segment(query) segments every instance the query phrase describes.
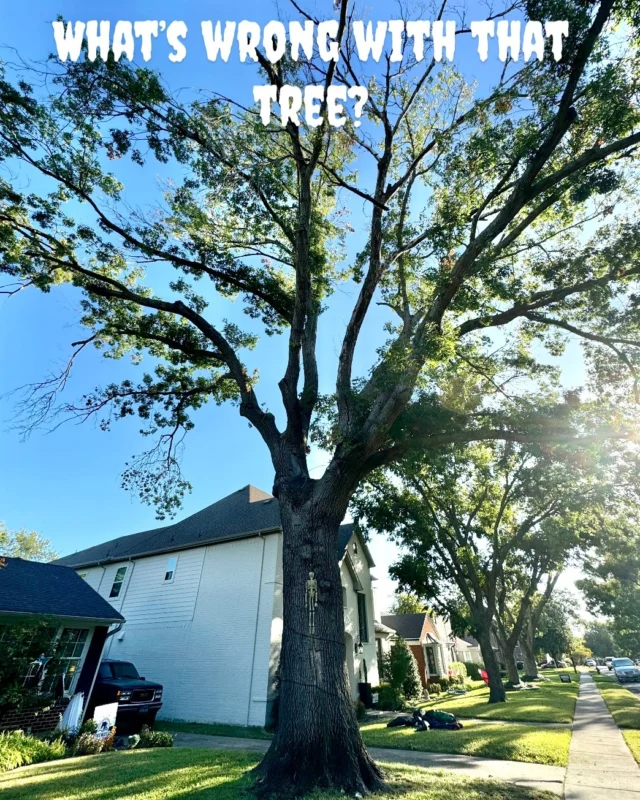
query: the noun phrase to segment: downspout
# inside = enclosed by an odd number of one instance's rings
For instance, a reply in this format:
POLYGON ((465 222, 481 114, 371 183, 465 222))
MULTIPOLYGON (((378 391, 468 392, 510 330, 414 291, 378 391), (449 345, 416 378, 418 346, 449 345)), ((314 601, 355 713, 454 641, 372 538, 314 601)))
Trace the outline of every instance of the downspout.
MULTIPOLYGON (((120 610, 121 614, 124 607, 125 601, 132 578, 135 566, 135 562, 129 557, 127 564, 130 565, 131 569, 129 573, 125 589, 124 594, 120 600, 120 610)), ((125 622, 121 623, 119 628, 108 634, 109 637, 121 630, 125 622)), ((112 643, 111 641, 109 644, 109 655, 110 657, 112 643)))
POLYGON ((246 726, 249 727, 252 698, 253 677, 254 673, 256 649, 257 647, 257 639, 259 623, 259 616, 261 601, 262 585, 265 551, 265 539, 262 533, 257 534, 262 541, 262 549, 258 599, 256 614, 256 620, 254 634, 253 650, 251 668, 250 681, 248 699, 247 717, 246 726))

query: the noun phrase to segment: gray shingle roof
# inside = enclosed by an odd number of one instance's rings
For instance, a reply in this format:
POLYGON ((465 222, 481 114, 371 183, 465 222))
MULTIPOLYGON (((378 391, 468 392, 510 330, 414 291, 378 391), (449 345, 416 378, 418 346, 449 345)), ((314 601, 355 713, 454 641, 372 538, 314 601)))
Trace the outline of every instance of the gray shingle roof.
MULTIPOLYGON (((415 613, 413 614, 407 614, 385 615, 381 616, 381 622, 386 626, 396 631, 399 636, 406 640, 420 640, 426 621, 431 622, 427 613, 415 613)), ((432 633, 436 633, 432 624, 427 624, 427 629, 432 633)))
MULTIPOLYGON (((117 538, 58 559, 55 563, 78 568, 135 558, 253 536, 261 532, 278 531, 281 527, 278 499, 253 486, 248 485, 187 518, 171 525, 117 538)), ((341 561, 353 531, 353 523, 341 525, 338 544, 338 557, 341 561)))
POLYGON ((6 557, 6 566, 0 569, 0 613, 50 615, 61 617, 68 617, 100 620, 106 623, 124 621, 123 617, 84 580, 73 569, 55 564, 47 564, 6 557))

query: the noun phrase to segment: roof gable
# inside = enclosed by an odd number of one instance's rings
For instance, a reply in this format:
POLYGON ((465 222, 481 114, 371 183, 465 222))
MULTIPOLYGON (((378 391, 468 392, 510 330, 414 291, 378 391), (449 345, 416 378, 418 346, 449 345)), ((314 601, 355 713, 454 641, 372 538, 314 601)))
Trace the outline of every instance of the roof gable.
POLYGON ((406 640, 422 642, 426 637, 431 636, 437 640, 439 637, 433 621, 427 612, 406 614, 385 615, 381 617, 381 622, 386 626, 395 630, 398 635, 406 640))
POLYGON ((123 616, 118 612, 72 569, 55 564, 48 564, 15 558, 5 557, 6 566, 0 570, 0 614, 53 615, 51 616, 101 620, 107 623, 125 620, 123 616))

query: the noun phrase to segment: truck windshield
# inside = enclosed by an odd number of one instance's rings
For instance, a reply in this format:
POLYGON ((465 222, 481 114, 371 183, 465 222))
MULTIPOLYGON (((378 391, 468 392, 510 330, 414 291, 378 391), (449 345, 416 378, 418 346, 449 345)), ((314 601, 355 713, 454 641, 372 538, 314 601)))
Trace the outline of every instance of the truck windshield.
POLYGON ((138 679, 139 675, 134 665, 128 662, 111 662, 107 665, 102 665, 109 667, 114 678, 125 678, 138 679))

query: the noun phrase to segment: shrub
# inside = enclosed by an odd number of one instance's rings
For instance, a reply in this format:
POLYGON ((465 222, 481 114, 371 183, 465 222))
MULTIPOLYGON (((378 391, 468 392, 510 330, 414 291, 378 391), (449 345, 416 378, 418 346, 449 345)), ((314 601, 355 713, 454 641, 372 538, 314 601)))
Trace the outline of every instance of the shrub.
POLYGON ((62 739, 43 740, 31 735, 25 734, 21 731, 0 732, 0 773, 22 766, 62 758, 67 754, 67 749, 62 739))
POLYGON ((391 685, 402 693, 407 701, 419 699, 422 693, 422 686, 417 662, 405 640, 399 637, 391 647, 384 670, 391 685))
POLYGON ((98 726, 94 719, 88 719, 83 724, 80 729, 80 734, 84 734, 84 733, 93 735, 97 734, 98 726))
POLYGON ((452 662, 449 666, 449 673, 450 677, 454 678, 456 683, 463 684, 465 679, 468 674, 467 669, 465 663, 461 662, 452 662))
POLYGON ((435 681, 429 681, 427 684, 427 689, 430 694, 437 695, 441 694, 441 687, 439 682, 435 681))
POLYGON ((148 726, 144 726, 140 735, 139 746, 142 748, 167 747, 172 747, 174 743, 174 738, 171 733, 164 731, 153 731, 148 726))
POLYGON ((93 733, 87 732, 79 734, 72 751, 74 756, 91 755, 100 753, 103 749, 104 744, 104 740, 97 738, 93 733))
POLYGON ((378 707, 380 710, 391 711, 400 710, 405 706, 404 698, 401 691, 386 683, 382 683, 371 691, 378 694, 378 707))
POLYGON ((367 712, 365 705, 362 701, 359 700, 354 703, 357 721, 362 721, 366 718, 367 712))
POLYGON ((477 664, 470 662, 465 665, 468 677, 473 681, 483 680, 480 673, 484 668, 482 664, 477 664))

